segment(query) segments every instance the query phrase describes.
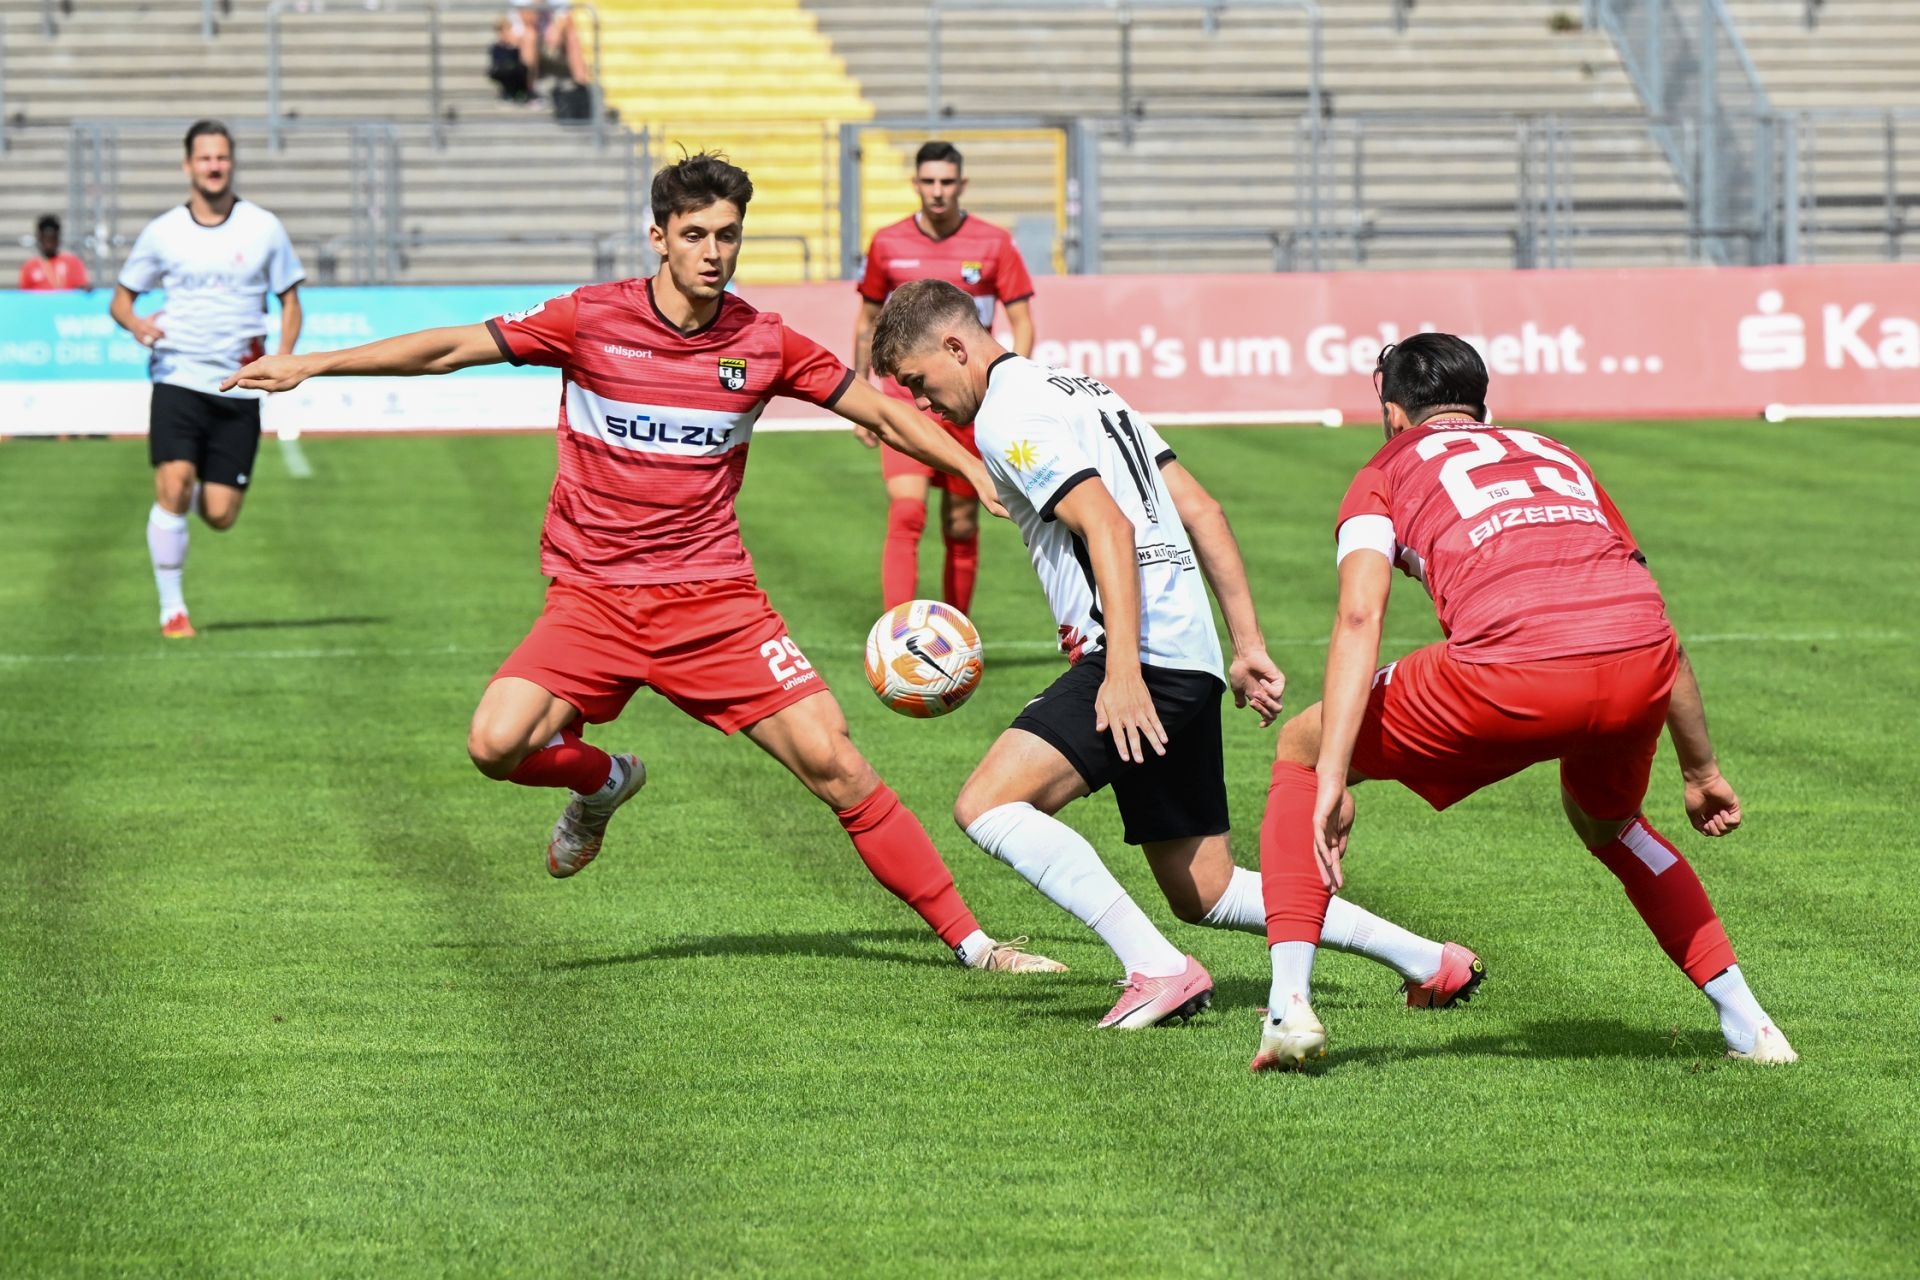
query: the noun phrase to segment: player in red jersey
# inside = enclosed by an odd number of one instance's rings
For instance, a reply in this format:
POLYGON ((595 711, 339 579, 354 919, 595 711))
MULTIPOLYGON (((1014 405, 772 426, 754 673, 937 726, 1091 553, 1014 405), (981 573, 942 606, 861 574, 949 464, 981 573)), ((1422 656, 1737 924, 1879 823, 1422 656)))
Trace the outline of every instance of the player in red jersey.
POLYGON ((702 153, 660 170, 653 180, 651 241, 662 262, 656 277, 583 287, 527 311, 472 325, 422 331, 346 350, 257 360, 225 385, 284 392, 311 376, 443 373, 503 361, 551 365, 564 371, 556 475, 543 532, 542 569, 551 579, 545 612, 489 685, 473 717, 467 748, 477 767, 491 778, 573 792, 548 844, 547 867, 556 878, 575 874, 598 854, 611 813, 645 785, 646 768, 634 755, 611 755, 583 741, 579 724, 611 721, 643 685, 723 733, 743 732, 832 808, 874 877, 915 909, 967 967, 1026 971, 1060 969, 1054 962, 996 942, 980 929, 921 824, 855 748, 838 704, 757 585, 734 511, 754 425, 771 396, 790 395, 830 408, 929 463, 986 479, 983 465, 913 409, 878 394, 823 348, 725 291, 736 265, 752 185, 743 170, 702 153))
POLYGON ((1648 821, 1641 808, 1663 725, 1679 754, 1689 819, 1707 837, 1725 836, 1741 823, 1740 800, 1717 766, 1696 678, 1667 619, 1661 594, 1618 510, 1571 449, 1536 433, 1484 425, 1487 372, 1474 348, 1451 334, 1425 333, 1383 350, 1375 374, 1388 441, 1350 486, 1336 522, 1340 592, 1321 703, 1293 718, 1282 731, 1260 842, 1274 979, 1254 1071, 1291 1067, 1325 1053, 1326 1034, 1308 1002, 1314 952, 1329 894, 1344 882, 1340 864, 1354 817, 1349 785, 1368 779, 1397 780, 1440 810, 1537 762, 1558 760, 1565 813, 1583 842, 1619 881, 1664 950, 1715 1005, 1731 1057, 1765 1063, 1793 1062, 1797 1056, 1749 991, 1723 927, 1691 865, 1648 821), (1427 587, 1447 638, 1375 671, 1384 616, 1395 566, 1427 587))
MULTIPOLYGON (((1009 232, 960 208, 966 185, 961 152, 949 142, 929 141, 916 154, 914 186, 922 205, 917 213, 874 233, 858 290, 862 300, 854 338, 856 376, 865 381, 871 369, 871 340, 880 311, 890 293, 907 281, 935 278, 954 284, 973 298, 982 324, 991 328, 997 305, 1005 307, 1015 353, 1030 357, 1034 340, 1030 301, 1035 288, 1009 232)), ((918 548, 926 525, 929 484, 940 487, 945 557, 941 598, 963 611, 969 610, 978 568, 978 498, 965 477, 942 473, 881 443, 882 468, 889 505, 881 574, 885 608, 918 597, 918 548)), ((972 428, 936 419, 976 457, 972 428)), ((911 403, 913 398, 893 378, 880 383, 889 396, 911 403)), ((872 434, 856 427, 856 434, 870 447, 879 443, 872 434)))

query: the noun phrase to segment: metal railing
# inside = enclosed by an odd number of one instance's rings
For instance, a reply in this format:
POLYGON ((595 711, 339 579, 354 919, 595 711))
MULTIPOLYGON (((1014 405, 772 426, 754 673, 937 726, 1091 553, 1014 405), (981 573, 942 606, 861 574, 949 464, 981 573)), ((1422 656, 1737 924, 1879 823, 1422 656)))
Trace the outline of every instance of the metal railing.
POLYGON ((1886 259, 1899 261, 1904 255, 1904 237, 1920 229, 1920 141, 1920 107, 1877 110, 1815 109, 1788 117, 1781 132, 1786 183, 1785 216, 1793 253, 1786 261, 1817 261, 1829 237, 1842 236, 1880 240, 1886 259), (1904 163, 1902 143, 1907 142, 1912 164, 1904 163))
MULTIPOLYGON (((428 112, 435 147, 444 149, 448 119, 444 90, 443 17, 449 13, 498 15, 501 7, 497 0, 360 0, 342 12, 364 13, 422 13, 425 18, 429 65, 428 88, 428 112)), ((270 0, 267 9, 267 112, 271 145, 276 151, 283 145, 284 126, 290 117, 284 105, 283 19, 326 13, 325 0, 270 0)), ((570 5, 571 13, 590 17, 592 29, 589 90, 591 127, 596 147, 604 147, 608 134, 600 70, 602 25, 597 7, 585 3, 570 5)))
MULTIPOLYGON (((1609 35, 1649 115, 1662 122, 1692 120, 1693 128, 1685 133, 1662 123, 1655 135, 1689 194, 1699 227, 1762 218, 1777 205, 1773 166, 1772 105, 1723 0, 1585 0, 1584 23, 1609 35)), ((1713 260, 1724 262, 1752 261, 1758 248, 1765 257, 1765 240, 1722 244, 1703 239, 1713 260)))

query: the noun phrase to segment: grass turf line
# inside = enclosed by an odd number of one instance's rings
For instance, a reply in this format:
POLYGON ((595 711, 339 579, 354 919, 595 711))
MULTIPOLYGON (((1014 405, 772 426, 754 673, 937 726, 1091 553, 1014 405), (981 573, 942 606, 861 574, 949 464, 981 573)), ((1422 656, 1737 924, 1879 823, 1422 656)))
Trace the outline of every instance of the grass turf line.
MULTIPOLYGON (((945 810, 984 745, 1059 668, 1031 646, 1053 629, 1012 528, 989 525, 974 616, 989 644, 988 680, 968 708, 931 725, 890 716, 861 690, 858 647, 874 613, 884 506, 871 455, 841 437, 774 436, 757 443, 742 508, 763 582, 846 706, 856 739, 926 822, 983 920, 1074 965, 1057 979, 965 975, 861 869, 831 816, 748 744, 711 734, 646 693, 596 740, 645 753, 655 776, 590 873, 558 885, 540 867, 557 796, 484 783, 463 758, 464 721, 491 671, 539 610, 536 539, 552 444, 536 437, 310 441, 314 478, 292 485, 273 449, 235 532, 195 530, 186 583, 202 637, 190 647, 160 641, 139 533, 148 473, 139 443, 0 445, 0 716, 0 1272, 332 1274, 1270 1274, 1281 1258, 1310 1258, 1322 1274, 1904 1273, 1920 1244, 1905 1201, 1920 1169, 1920 1110, 1906 1065, 1920 892, 1911 886, 1914 575, 1909 433, 1895 424, 1554 426, 1595 465, 1644 543, 1700 670, 1724 764, 1748 806, 1748 828, 1720 843, 1686 834, 1670 755, 1661 759, 1649 812, 1700 867, 1758 992, 1806 1058, 1791 1072, 1721 1067, 1712 1016, 1558 819, 1551 770, 1534 770, 1439 817, 1389 786, 1364 789, 1350 868, 1355 899, 1414 928, 1476 946, 1494 975, 1472 1007, 1434 1016, 1400 1010, 1386 971, 1330 954, 1316 976, 1334 1055, 1312 1079, 1247 1077, 1267 967, 1258 939, 1166 925, 1220 980, 1217 1009, 1189 1028, 1122 1037, 1088 1030, 1112 996, 1105 948, 954 831, 945 810)), ((1235 521, 1271 635, 1323 634, 1332 608, 1331 517, 1374 432, 1168 431, 1235 521)), ((1227 763, 1242 862, 1251 863, 1272 735, 1230 716, 1227 763)), ((1155 919, 1170 921, 1106 797, 1068 810, 1155 919)), ((1417 586, 1400 585, 1387 631, 1401 651, 1437 634, 1417 586)), ((1294 709, 1318 695, 1319 651, 1284 649, 1294 709)))

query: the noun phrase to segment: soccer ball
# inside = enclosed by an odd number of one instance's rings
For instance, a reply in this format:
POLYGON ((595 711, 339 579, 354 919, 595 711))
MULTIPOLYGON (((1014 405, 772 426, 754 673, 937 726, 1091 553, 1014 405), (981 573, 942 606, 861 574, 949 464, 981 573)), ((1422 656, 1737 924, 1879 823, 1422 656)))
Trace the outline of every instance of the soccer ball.
POLYGON ((894 711, 917 719, 946 715, 967 700, 979 684, 983 671, 980 636, 970 620, 955 607, 935 600, 914 600, 889 609, 874 625, 867 637, 865 663, 868 680, 877 697, 894 711))

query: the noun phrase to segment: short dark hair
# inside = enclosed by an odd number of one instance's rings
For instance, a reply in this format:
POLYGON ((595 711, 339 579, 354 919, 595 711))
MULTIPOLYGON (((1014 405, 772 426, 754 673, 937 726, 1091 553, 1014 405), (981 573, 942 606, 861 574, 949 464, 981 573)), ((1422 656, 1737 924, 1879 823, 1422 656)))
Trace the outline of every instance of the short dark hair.
POLYGON ((917 151, 914 164, 915 172, 921 166, 930 162, 953 163, 959 171, 964 172, 962 152, 950 142, 934 140, 923 144, 917 151))
POLYGON ((60 218, 53 214, 47 214, 40 217, 36 222, 35 227, 36 233, 41 233, 50 230, 58 232, 63 228, 60 218))
POLYGON ((185 135, 184 148, 187 158, 192 156, 195 142, 199 137, 208 135, 219 136, 227 140, 229 144, 230 154, 236 150, 232 136, 225 123, 212 119, 201 119, 192 124, 185 135))
POLYGON ((949 282, 936 279, 922 279, 906 283, 892 293, 881 310, 871 338, 871 367, 883 374, 895 374, 900 361, 924 348, 936 330, 950 326, 983 330, 973 298, 949 282))
POLYGON ((1460 409, 1472 412, 1477 420, 1485 421, 1488 372, 1478 352, 1464 340, 1450 333, 1423 332, 1382 348, 1375 369, 1376 387, 1382 404, 1398 403, 1416 424, 1440 409, 1460 409))
POLYGON ((701 209, 722 200, 732 203, 743 216, 753 195, 753 185, 746 171, 730 163, 722 154, 702 151, 660 169, 653 178, 650 197, 655 225, 665 229, 673 215, 701 209))

